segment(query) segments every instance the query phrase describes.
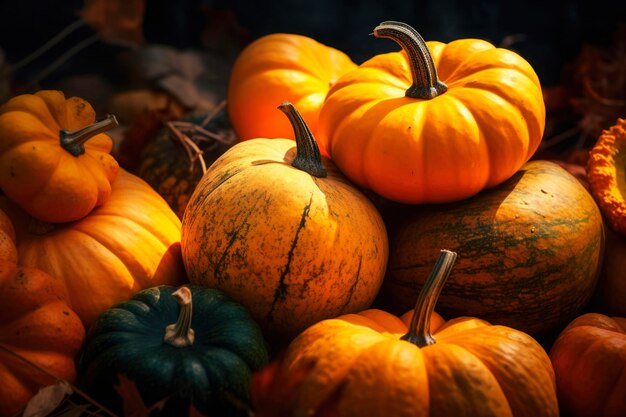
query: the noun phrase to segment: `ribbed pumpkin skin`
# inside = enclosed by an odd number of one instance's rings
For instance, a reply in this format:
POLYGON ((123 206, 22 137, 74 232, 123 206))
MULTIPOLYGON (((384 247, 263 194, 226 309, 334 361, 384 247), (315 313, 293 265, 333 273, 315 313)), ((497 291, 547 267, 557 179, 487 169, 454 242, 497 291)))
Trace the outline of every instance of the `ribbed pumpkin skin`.
POLYGON ((191 404, 204 415, 234 415, 237 399, 245 404, 249 399, 249 385, 251 372, 259 369, 268 361, 268 355, 261 331, 245 309, 217 290, 194 286, 190 286, 193 297, 193 309, 191 327, 196 334, 193 345, 178 348, 163 342, 165 327, 177 322, 180 307, 171 295, 177 288, 162 286, 144 290, 133 296, 131 300, 123 302, 104 312, 95 322, 89 332, 80 364, 80 380, 95 397, 121 412, 121 400, 114 387, 118 382, 118 373, 134 382, 147 406, 169 397, 161 415, 186 416, 191 404))
POLYGON ((431 315, 431 329, 437 343, 420 348, 399 338, 407 333, 412 311, 399 318, 380 310, 369 310, 319 322, 302 333, 288 346, 283 365, 293 373, 300 367, 315 364, 294 398, 294 409, 298 411, 314 410, 324 403, 331 409, 330 415, 341 417, 394 416, 398 417, 485 416, 558 416, 554 375, 548 356, 541 346, 528 335, 503 326, 492 326, 484 321, 469 317, 455 319, 445 322, 436 314, 431 315), (340 389, 335 404, 328 404, 328 398, 335 389, 340 389))
MULTIPOLYGON (((76 377, 75 358, 85 338, 85 331, 79 318, 68 305, 67 293, 61 281, 35 268, 20 267, 10 261, 0 260, 0 344, 50 372, 58 377, 74 383, 76 377)), ((31 398, 42 387, 55 383, 55 379, 26 364, 0 348, 0 416, 5 417, 12 416, 23 408, 31 398)))
POLYGON ((182 265, 175 251, 180 250, 180 221, 162 198, 140 178, 121 170, 113 183, 111 195, 107 202, 79 221, 54 225, 52 229, 41 234, 31 228, 30 217, 16 206, 5 199, 0 201, 0 206, 6 209, 16 229, 19 264, 38 268, 64 281, 68 289, 70 304, 87 327, 97 315, 115 303, 126 299, 139 290, 161 284, 178 285, 183 281, 182 265))
POLYGON ((294 141, 287 139, 256 139, 236 144, 211 166, 196 188, 183 218, 181 245, 185 267, 192 283, 221 289, 248 308, 257 322, 266 330, 282 334, 294 334, 322 319, 367 308, 376 296, 382 282, 388 254, 387 234, 381 217, 368 199, 350 184, 329 160, 323 162, 329 175, 325 178, 317 178, 290 165, 297 150, 294 141))
POLYGON ((550 354, 556 376, 560 404, 566 415, 574 417, 623 417, 626 410, 626 317, 610 317, 595 313, 588 313, 574 319, 561 333, 552 347, 550 354))
POLYGON ((592 197, 574 177, 556 164, 545 161, 530 161, 508 181, 493 189, 466 200, 452 204, 417 207, 398 223, 396 236, 391 239, 389 268, 383 287, 391 305, 401 311, 411 307, 419 290, 428 276, 431 261, 443 246, 458 253, 455 269, 441 295, 438 305, 439 312, 453 317, 468 315, 515 328, 532 334, 551 330, 575 317, 591 297, 602 265, 604 235, 601 214, 592 197))
POLYGON ((426 42, 440 78, 449 88, 446 92, 430 100, 418 99, 405 96, 406 91, 412 84, 411 72, 404 51, 377 55, 340 78, 330 89, 319 115, 320 147, 327 149, 331 158, 348 178, 357 184, 393 201, 412 204, 451 202, 463 199, 503 182, 511 176, 533 155, 542 138, 545 122, 545 111, 539 79, 530 64, 513 52, 476 39, 461 39, 448 43, 426 42))
POLYGON ((340 76, 356 67, 349 57, 342 52, 302 35, 278 33, 261 37, 246 47, 235 61, 230 77, 228 91, 228 110, 234 128, 241 140, 247 140, 253 138, 294 138, 293 130, 285 117, 276 111, 276 107, 285 100, 292 102, 298 109, 309 126, 313 134, 317 133, 317 122, 320 108, 330 87, 340 76))
POLYGON ((60 129, 77 130, 95 122, 95 112, 89 103, 77 97, 66 99, 61 91, 44 90, 33 94, 26 94, 14 97, 0 108, 0 186, 6 195, 18 203, 33 216, 41 220, 51 222, 66 222, 80 219, 109 198, 111 191, 111 183, 116 177, 119 167, 117 162, 110 154, 113 145, 110 137, 105 134, 98 134, 85 143, 85 153, 76 157, 60 146, 60 129))
MULTIPOLYGON (((199 161, 192 162, 181 144, 171 137, 169 130, 163 128, 155 138, 146 145, 141 154, 139 167, 136 174, 143 179, 161 195, 176 214, 181 220, 190 197, 203 174, 201 165, 199 161)), ((203 151, 203 157, 208 168, 220 155, 231 146, 219 143, 210 149, 204 149, 202 143, 198 145, 203 151)))

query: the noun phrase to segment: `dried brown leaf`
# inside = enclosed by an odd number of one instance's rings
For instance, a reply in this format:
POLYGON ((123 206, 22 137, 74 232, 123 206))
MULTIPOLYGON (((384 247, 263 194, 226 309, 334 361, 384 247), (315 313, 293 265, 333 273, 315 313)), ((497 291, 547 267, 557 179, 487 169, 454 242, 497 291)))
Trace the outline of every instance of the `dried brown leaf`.
POLYGON ((143 44, 144 40, 142 26, 145 9, 145 0, 85 0, 85 5, 80 13, 80 17, 98 33, 101 39, 107 42, 114 43, 137 46, 143 44))
POLYGON ((167 398, 161 400, 149 406, 146 406, 141 395, 134 382, 122 374, 118 374, 119 384, 115 385, 115 389, 122 399, 123 411, 123 415, 126 417, 149 417, 150 413, 156 410, 161 410, 165 404, 167 398))
POLYGON ((22 417, 43 417, 48 415, 60 406, 73 392, 72 388, 68 382, 60 380, 54 384, 41 388, 31 399, 27 404, 22 417))

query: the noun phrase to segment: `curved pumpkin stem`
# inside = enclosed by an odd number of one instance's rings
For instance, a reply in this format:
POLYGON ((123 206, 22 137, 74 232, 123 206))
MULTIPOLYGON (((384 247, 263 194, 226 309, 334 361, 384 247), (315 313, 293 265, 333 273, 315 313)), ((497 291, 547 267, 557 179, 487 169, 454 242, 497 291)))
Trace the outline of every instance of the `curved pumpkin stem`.
POLYGON ((84 143, 91 138, 96 135, 107 131, 118 126, 119 124, 115 116, 109 114, 102 120, 74 131, 69 131, 62 129, 60 132, 60 139, 61 147, 76 157, 85 153, 84 143))
POLYGON ((421 347, 437 343, 430 331, 430 320, 442 289, 449 276, 457 256, 455 252, 446 250, 442 250, 438 259, 429 277, 425 283, 418 297, 415 307, 413 316, 410 324, 408 333, 400 338, 421 347))
POLYGON ((176 323, 168 325, 165 329, 164 342, 165 342, 175 347, 185 347, 193 344, 195 339, 195 331, 191 328, 192 312, 192 295, 191 290, 187 287, 183 286, 176 290, 172 295, 180 305, 180 309, 179 316, 176 323))
POLYGON ((326 177, 327 173, 322 162, 320 151, 315 139, 310 129, 298 111, 292 103, 286 101, 277 106, 288 118, 294 131, 296 144, 297 153, 291 165, 316 177, 326 177))
POLYGON ((388 38, 398 43, 407 54, 412 75, 413 83, 406 92, 407 97, 430 100, 440 95, 447 91, 447 85, 438 79, 436 68, 431 55, 425 42, 421 35, 413 28, 405 23, 393 21, 386 21, 381 23, 374 29, 373 34, 376 38, 388 38))

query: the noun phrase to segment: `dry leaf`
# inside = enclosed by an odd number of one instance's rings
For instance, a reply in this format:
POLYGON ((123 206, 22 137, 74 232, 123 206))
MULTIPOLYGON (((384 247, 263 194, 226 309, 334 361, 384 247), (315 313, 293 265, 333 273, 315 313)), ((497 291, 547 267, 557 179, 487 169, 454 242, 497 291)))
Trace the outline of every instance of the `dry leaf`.
POLYGON ((53 385, 47 386, 39 390, 28 403, 23 414, 23 417, 43 417, 48 415, 60 406, 73 392, 72 388, 68 382, 60 380, 53 385))
POLYGON ((85 0, 85 5, 80 14, 81 19, 93 28, 99 34, 101 39, 107 42, 136 46, 143 44, 144 40, 142 26, 145 9, 145 4, 144 0, 85 0))

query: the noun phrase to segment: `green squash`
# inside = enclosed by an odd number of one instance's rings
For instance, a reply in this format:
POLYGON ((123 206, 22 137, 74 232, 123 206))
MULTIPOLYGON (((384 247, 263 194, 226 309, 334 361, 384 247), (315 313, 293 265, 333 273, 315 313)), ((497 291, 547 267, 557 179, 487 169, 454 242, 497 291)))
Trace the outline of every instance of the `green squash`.
POLYGON ((89 394, 121 415, 124 403, 117 391, 121 388, 119 374, 135 384, 146 407, 166 399, 159 416, 186 416, 193 407, 202 414, 214 416, 244 415, 249 402, 250 375, 268 362, 268 354, 262 333, 245 308, 229 298, 219 290, 189 285, 178 288, 166 286, 154 287, 137 293, 131 300, 120 303, 101 314, 90 329, 79 365, 79 383, 89 394))

